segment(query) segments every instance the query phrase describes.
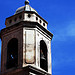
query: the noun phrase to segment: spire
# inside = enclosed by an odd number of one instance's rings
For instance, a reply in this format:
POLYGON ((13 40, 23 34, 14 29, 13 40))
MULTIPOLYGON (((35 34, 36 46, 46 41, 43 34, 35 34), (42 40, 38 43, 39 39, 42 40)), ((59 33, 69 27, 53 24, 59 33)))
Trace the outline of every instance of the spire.
POLYGON ((25 1, 25 5, 29 4, 29 1, 27 0, 25 1))

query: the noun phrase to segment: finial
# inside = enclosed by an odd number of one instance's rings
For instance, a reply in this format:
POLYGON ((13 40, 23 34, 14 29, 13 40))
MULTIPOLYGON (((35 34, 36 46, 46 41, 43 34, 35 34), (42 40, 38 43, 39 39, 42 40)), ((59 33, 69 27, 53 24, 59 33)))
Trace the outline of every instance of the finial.
POLYGON ((27 0, 25 1, 25 5, 29 4, 29 1, 27 0))

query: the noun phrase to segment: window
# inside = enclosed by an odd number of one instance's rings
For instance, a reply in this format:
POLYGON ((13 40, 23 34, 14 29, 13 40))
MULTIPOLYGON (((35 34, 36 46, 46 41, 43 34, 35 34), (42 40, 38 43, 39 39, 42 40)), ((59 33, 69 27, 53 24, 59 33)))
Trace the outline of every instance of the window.
POLYGON ((7 69, 14 68, 12 67, 17 67, 18 63, 18 40, 15 38, 11 39, 8 43, 7 48, 7 69))
POLYGON ((12 20, 9 20, 10 25, 12 22, 12 20))
POLYGON ((42 22, 40 19, 40 24, 42 22))
POLYGON ((47 48, 46 44, 42 39, 40 42, 40 67, 46 71, 48 71, 48 67, 47 64, 48 66, 47 59, 47 48))
POLYGON ((31 14, 28 14, 28 18, 32 17, 31 16, 31 14))
POLYGON ((45 26, 45 23, 43 23, 43 26, 45 26))
POLYGON ((16 16, 14 20, 16 23, 17 18, 16 16))
POLYGON ((36 17, 36 20, 38 20, 38 17, 36 17))
POLYGON ((19 19, 22 19, 22 15, 21 16, 20 14, 19 19))

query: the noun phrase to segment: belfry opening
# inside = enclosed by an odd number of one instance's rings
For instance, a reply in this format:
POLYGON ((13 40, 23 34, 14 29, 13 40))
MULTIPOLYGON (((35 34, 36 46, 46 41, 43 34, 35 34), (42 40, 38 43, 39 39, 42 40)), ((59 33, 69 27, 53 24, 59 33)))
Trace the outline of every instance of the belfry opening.
POLYGON ((18 63, 18 40, 15 38, 11 39, 8 43, 7 48, 7 69, 14 68, 12 67, 17 67, 18 63))
POLYGON ((43 41, 45 40, 41 40, 40 43, 40 67, 46 71, 48 71, 48 67, 47 58, 47 46, 45 42, 43 41))

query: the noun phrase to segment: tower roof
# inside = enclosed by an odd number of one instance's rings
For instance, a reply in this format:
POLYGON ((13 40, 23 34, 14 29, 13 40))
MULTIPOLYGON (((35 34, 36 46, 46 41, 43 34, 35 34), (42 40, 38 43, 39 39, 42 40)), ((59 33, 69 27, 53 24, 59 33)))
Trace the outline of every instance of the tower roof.
POLYGON ((38 12, 29 5, 29 1, 27 0, 25 2, 25 6, 20 7, 17 9, 15 14, 17 14, 23 11, 29 11, 36 12, 36 13, 38 12))

